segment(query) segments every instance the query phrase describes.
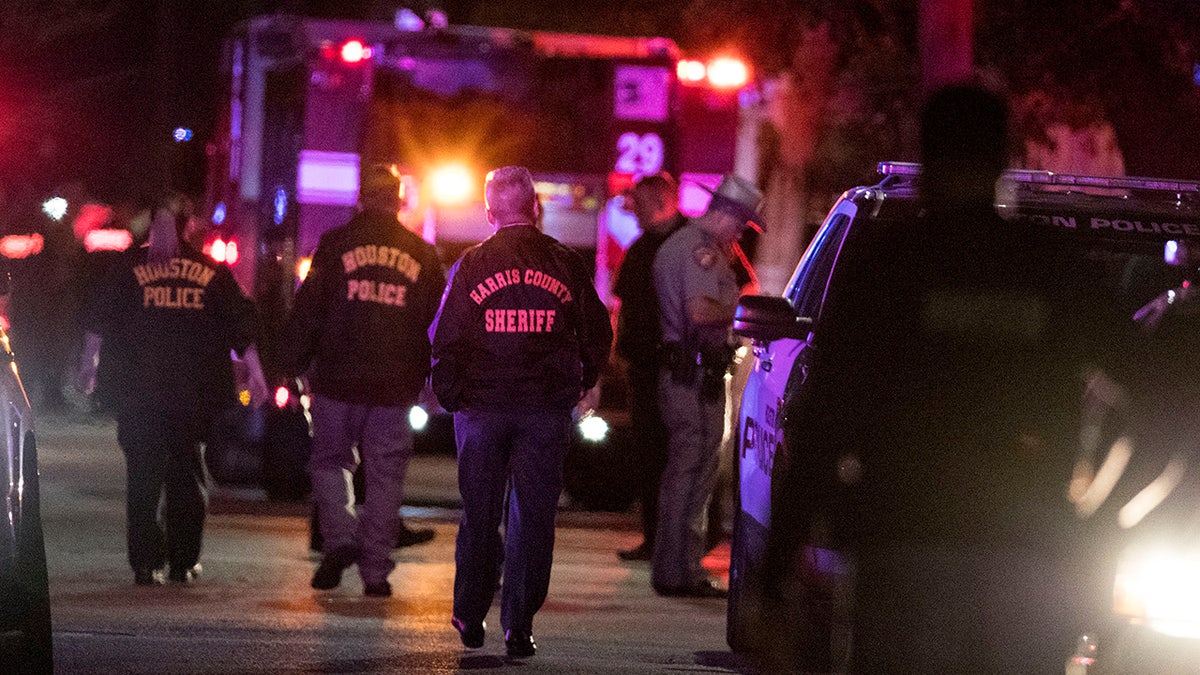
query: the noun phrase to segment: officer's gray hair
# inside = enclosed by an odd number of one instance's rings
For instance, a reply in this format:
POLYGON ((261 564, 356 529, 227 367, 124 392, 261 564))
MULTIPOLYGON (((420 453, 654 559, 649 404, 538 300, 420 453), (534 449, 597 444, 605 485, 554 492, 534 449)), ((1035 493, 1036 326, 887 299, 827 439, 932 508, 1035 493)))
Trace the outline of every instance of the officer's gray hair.
POLYGON ((535 224, 537 209, 537 197, 529 170, 522 166, 506 166, 491 171, 487 176, 485 186, 485 199, 487 207, 498 227, 516 224, 535 224))

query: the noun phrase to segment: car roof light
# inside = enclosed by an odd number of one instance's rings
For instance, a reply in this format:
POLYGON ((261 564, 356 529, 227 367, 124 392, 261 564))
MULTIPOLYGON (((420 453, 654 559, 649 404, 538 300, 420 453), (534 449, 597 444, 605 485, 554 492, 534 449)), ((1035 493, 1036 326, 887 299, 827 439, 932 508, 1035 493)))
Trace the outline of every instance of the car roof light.
MULTIPOLYGON (((1049 171, 1012 169, 1004 172, 1002 176, 1003 180, 1021 184, 1067 187, 1096 188, 1119 190, 1138 190, 1168 192, 1180 194, 1200 194, 1200 182, 1192 181, 1166 180, 1157 178, 1092 176, 1058 173, 1049 171)), ((877 172, 884 176, 898 176, 915 177, 921 174, 921 164, 903 162, 880 162, 877 166, 877 172)))
POLYGON ((733 89, 743 87, 749 80, 749 72, 745 63, 738 59, 730 57, 720 57, 710 62, 707 67, 707 75, 709 83, 713 86, 718 88, 733 89))

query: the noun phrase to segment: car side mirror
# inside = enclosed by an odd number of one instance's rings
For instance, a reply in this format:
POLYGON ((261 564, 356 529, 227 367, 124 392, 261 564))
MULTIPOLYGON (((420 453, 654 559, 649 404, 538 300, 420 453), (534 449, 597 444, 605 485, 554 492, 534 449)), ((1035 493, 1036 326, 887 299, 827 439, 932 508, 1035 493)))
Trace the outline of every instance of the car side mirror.
POLYGON ((735 310, 733 330, 736 335, 764 342, 779 339, 806 339, 811 331, 812 318, 798 316, 791 302, 781 296, 761 295, 748 295, 741 298, 735 310))

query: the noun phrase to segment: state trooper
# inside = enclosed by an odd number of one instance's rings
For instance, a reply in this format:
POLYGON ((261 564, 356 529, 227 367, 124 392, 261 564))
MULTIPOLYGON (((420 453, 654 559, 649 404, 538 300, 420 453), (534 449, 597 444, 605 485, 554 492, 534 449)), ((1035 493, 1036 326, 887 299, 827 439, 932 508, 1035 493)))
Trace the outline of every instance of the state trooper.
POLYGON ((737 175, 724 175, 705 212, 671 235, 659 249, 654 261, 654 279, 660 310, 664 357, 659 379, 659 405, 669 432, 668 457, 660 488, 657 535, 652 560, 652 585, 661 596, 724 597, 727 593, 702 569, 701 560, 706 548, 706 507, 714 491, 725 416, 725 376, 733 360, 732 321, 741 286, 735 266, 737 241, 757 217, 762 195, 754 185, 737 175))
POLYGON ((254 345, 260 332, 254 305, 241 291, 227 266, 218 265, 180 239, 187 220, 174 203, 159 208, 153 218, 148 245, 127 252, 87 299, 80 311, 81 326, 104 343, 103 358, 117 361, 101 365, 102 385, 117 419, 117 437, 127 463, 127 554, 137 585, 160 585, 166 580, 189 584, 198 577, 207 494, 201 447, 212 430, 218 413, 236 401, 231 349, 241 353, 251 369, 251 404, 260 405, 268 397, 254 345))
POLYGON ((609 353, 613 334, 607 310, 599 299, 583 257, 539 230, 540 207, 529 170, 513 165, 489 172, 485 187, 486 217, 496 234, 465 252, 450 271, 450 281, 431 331, 433 356, 432 385, 443 407, 453 412, 458 455, 458 481, 463 504, 457 541, 452 624, 459 632, 464 646, 475 649, 484 645, 486 616, 502 574, 501 621, 509 657, 532 657, 537 649, 532 633, 532 618, 547 596, 553 552, 554 524, 572 425, 572 409, 595 383, 609 353), (498 530, 503 519, 506 524, 503 540, 498 530))
POLYGON ((400 528, 403 483, 414 440, 407 417, 429 374, 429 328, 446 280, 434 248, 399 222, 400 180, 391 167, 374 163, 363 170, 359 199, 361 210, 347 223, 323 234, 282 335, 279 352, 282 372, 295 376, 308 370, 313 390, 313 443, 309 469, 324 555, 310 582, 313 588, 325 591, 339 586, 344 569, 357 563, 365 596, 388 597, 393 593, 387 578, 395 566, 390 554, 400 528), (365 470, 364 501, 357 507, 351 479, 360 462, 365 470))

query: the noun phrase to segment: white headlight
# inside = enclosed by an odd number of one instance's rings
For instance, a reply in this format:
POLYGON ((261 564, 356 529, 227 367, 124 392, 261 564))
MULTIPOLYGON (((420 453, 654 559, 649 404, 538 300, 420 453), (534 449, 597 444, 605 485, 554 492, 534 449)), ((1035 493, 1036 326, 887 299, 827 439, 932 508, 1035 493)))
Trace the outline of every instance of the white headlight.
POLYGON ((604 441, 607 436, 610 427, 604 419, 596 415, 586 415, 579 422, 579 429, 583 438, 588 441, 598 443, 604 441))
POLYGON ((1127 552, 1119 562, 1114 591, 1114 612, 1146 623, 1154 631, 1170 636, 1200 639, 1200 553, 1181 553, 1168 551, 1137 553, 1127 552))
POLYGON ((411 408, 408 416, 411 429, 418 432, 423 430, 427 425, 430 417, 423 407, 418 405, 411 408))

